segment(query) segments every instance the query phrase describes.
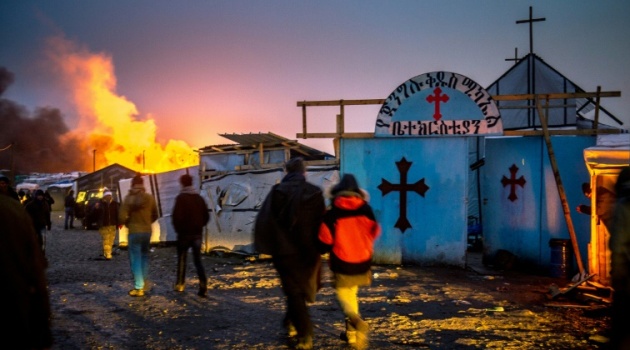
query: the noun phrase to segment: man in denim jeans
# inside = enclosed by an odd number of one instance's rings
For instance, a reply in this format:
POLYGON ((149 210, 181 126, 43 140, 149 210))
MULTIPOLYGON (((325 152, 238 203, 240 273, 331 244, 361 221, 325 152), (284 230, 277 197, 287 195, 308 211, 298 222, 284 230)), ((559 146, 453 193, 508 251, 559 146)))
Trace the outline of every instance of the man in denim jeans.
POLYGON ((149 250, 152 223, 158 219, 158 213, 156 203, 152 195, 147 193, 143 184, 143 177, 138 173, 132 180, 132 186, 128 194, 125 198, 119 211, 119 222, 126 225, 129 231, 128 238, 128 250, 130 261, 131 271, 134 278, 134 289, 129 291, 129 296, 140 297, 144 296, 148 286, 147 282, 149 265, 149 250))

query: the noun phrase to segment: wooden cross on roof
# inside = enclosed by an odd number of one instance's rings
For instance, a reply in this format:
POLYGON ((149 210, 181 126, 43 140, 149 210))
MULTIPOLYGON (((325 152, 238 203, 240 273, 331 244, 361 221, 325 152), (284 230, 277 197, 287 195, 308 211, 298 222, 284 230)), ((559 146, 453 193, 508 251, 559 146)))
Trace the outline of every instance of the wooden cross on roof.
POLYGON ((533 11, 531 5, 529 8, 529 19, 521 20, 517 20, 516 23, 519 24, 525 23, 529 23, 529 28, 530 48, 530 54, 534 53, 533 52, 533 22, 538 22, 547 20, 544 18, 533 18, 532 11, 533 11))

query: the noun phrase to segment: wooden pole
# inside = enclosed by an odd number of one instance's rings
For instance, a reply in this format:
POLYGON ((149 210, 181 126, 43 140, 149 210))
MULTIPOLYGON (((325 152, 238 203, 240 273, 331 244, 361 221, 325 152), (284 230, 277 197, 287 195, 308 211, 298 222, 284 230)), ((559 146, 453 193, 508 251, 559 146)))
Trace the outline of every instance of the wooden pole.
POLYGON ((594 129, 598 129, 599 119, 600 102, 601 86, 598 86, 597 88, 596 105, 595 110, 595 114, 592 128, 594 129))
MULTIPOLYGON (((561 179, 548 128, 547 117, 540 103, 539 97, 536 97, 535 102, 543 130, 548 153, 553 172, 561 202, 564 214, 571 240, 574 253, 577 263, 580 275, 584 277, 585 273, 584 268, 574 228, 570 214, 570 210, 568 204, 565 191, 561 179)), ((549 99, 547 99, 545 103, 549 104, 549 99)))

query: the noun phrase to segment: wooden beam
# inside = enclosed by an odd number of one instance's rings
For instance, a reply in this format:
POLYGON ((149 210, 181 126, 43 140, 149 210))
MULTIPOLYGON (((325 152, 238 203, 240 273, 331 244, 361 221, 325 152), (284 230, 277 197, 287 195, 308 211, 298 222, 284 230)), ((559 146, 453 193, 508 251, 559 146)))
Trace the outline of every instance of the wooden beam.
MULTIPOLYGON (((252 165, 245 165, 235 166, 235 170, 239 171, 246 170, 268 169, 281 168, 284 166, 284 163, 268 163, 258 166, 260 167, 255 167, 252 165)), ((339 165, 338 159, 334 159, 332 160, 323 160, 305 161, 305 166, 332 166, 339 165)))
MULTIPOLYGON (((590 129, 568 130, 548 130, 549 135, 585 135, 608 134, 618 134, 625 133, 624 130, 610 129, 590 129)), ((505 130, 503 134, 506 136, 540 136, 544 135, 544 130, 505 130)))
POLYGON ((597 93, 596 100, 595 104, 596 104, 595 110, 595 114, 593 124, 593 128, 596 129, 597 129, 599 122, 599 116, 600 100, 601 86, 598 86, 597 89, 597 93))
MULTIPOLYGON (((585 273, 580 251, 571 217, 566 195, 559 171, 548 128, 547 122, 547 118, 541 105, 539 97, 535 101, 538 110, 539 118, 543 127, 544 137, 546 143, 548 155, 549 157, 561 202, 564 213, 565 219, 571 240, 573 248, 574 255, 576 259, 579 271, 581 276, 585 275, 585 273)), ((545 101, 549 104, 549 99, 545 101)))
POLYGON ((364 105, 383 104, 385 101, 385 99, 364 99, 362 100, 335 100, 313 101, 298 101, 297 104, 298 107, 315 106, 337 106, 346 105, 344 106, 353 105, 364 105))
MULTIPOLYGON (((501 95, 493 95, 491 96, 494 100, 499 101, 533 100, 538 96, 545 99, 563 99, 586 98, 594 98, 598 96, 598 92, 577 92, 575 93, 560 93, 538 94, 523 94, 501 95)), ((297 101, 297 107, 318 106, 334 106, 365 105, 383 104, 387 99, 362 99, 360 100, 333 100, 311 101, 297 101)), ((621 97, 621 91, 607 91, 605 92, 599 92, 599 97, 621 97)), ((303 107, 303 116, 305 116, 305 112, 303 107)))
POLYGON ((339 135, 336 133, 313 133, 303 134, 299 133, 295 137, 302 138, 334 138, 338 137, 347 138, 370 138, 374 137, 374 133, 346 133, 339 135))
MULTIPOLYGON (((497 101, 506 101, 529 100, 533 100, 537 98, 544 99, 564 99, 587 98, 594 98, 598 96, 597 92, 593 93, 586 92, 582 93, 561 93, 539 94, 526 94, 504 95, 495 95, 491 97, 497 101)), ((600 92, 599 95, 601 97, 621 97, 621 92, 617 91, 600 92)))

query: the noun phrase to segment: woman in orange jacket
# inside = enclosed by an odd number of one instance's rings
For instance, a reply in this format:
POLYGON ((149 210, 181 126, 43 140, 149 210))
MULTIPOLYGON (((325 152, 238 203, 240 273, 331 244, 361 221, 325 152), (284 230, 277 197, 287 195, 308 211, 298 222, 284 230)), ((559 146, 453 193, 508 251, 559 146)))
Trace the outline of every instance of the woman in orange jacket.
POLYGON ((373 250, 373 242, 379 236, 381 229, 368 202, 368 194, 359 187, 355 177, 351 174, 345 174, 339 183, 332 188, 331 193, 332 197, 331 206, 327 211, 319 231, 318 237, 323 247, 323 251, 330 252, 330 268, 334 275, 334 285, 339 304, 346 318, 346 332, 342 333, 342 338, 359 349, 367 349, 369 326, 360 316, 357 294, 360 286, 369 286, 371 282, 371 265, 373 250))

